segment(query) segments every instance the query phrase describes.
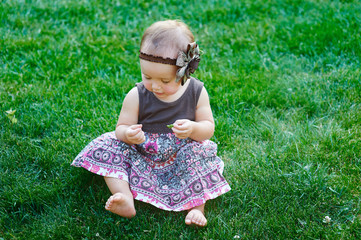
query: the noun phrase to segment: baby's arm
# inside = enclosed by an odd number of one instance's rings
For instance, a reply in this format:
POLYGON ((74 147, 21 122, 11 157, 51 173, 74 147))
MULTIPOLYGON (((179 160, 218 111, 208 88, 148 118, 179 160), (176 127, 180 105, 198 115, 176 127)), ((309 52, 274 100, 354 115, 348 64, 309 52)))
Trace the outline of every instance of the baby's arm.
POLYGON ((197 141, 201 141, 209 139, 213 136, 214 130, 214 121, 212 111, 210 106, 209 97, 207 92, 205 88, 203 87, 202 91, 199 98, 197 106, 196 111, 195 121, 191 121, 184 119, 176 120, 172 129, 175 134, 178 138, 186 138, 188 137, 192 139, 197 141))
POLYGON ((141 124, 137 124, 138 122, 139 101, 138 96, 138 92, 136 87, 132 88, 124 99, 121 111, 119 116, 118 121, 116 128, 115 134, 118 140, 120 140, 130 145, 135 144, 139 144, 145 141, 144 133, 141 128, 142 126, 141 124))

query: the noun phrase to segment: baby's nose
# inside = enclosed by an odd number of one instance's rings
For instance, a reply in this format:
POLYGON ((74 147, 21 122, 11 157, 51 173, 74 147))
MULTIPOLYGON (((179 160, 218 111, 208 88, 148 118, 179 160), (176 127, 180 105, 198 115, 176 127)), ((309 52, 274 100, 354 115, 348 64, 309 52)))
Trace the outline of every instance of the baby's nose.
POLYGON ((157 90, 161 88, 160 87, 158 83, 154 82, 152 84, 152 88, 153 90, 157 90))

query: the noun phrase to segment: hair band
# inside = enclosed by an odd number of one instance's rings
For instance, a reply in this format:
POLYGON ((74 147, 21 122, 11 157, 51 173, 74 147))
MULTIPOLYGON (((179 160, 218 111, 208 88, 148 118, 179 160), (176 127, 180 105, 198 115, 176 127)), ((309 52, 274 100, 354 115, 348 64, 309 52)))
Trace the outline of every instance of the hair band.
POLYGON ((177 59, 165 58, 158 56, 156 56, 144 53, 140 51, 139 58, 149 61, 153 62, 167 64, 172 65, 176 65, 176 63, 177 59))

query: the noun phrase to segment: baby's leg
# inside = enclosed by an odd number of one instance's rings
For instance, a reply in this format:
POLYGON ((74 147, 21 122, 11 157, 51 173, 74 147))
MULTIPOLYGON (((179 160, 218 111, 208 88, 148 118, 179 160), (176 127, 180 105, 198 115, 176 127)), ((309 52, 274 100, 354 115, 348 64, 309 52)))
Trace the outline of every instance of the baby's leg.
POLYGON ((129 183, 123 180, 117 179, 118 178, 114 178, 104 177, 105 181, 109 189, 112 193, 113 194, 108 200, 105 207, 108 210, 123 217, 130 218, 134 217, 136 213, 134 205, 134 199, 129 187, 129 183))
POLYGON ((188 225, 194 224, 202 227, 207 225, 207 220, 205 217, 204 212, 204 208, 205 204, 195 207, 189 211, 186 217, 185 222, 188 225))

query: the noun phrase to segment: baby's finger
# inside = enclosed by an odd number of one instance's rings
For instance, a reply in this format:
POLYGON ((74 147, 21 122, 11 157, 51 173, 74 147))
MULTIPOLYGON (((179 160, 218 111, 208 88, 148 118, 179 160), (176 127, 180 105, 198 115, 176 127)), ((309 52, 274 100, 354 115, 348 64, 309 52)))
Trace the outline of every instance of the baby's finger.
POLYGON ((175 121, 175 123, 181 125, 186 122, 190 120, 184 119, 179 119, 175 121))
POLYGON ((140 132, 137 133, 136 137, 141 140, 145 138, 144 133, 141 129, 140 132))
POLYGON ((140 130, 135 136, 136 139, 137 137, 138 141, 142 141, 141 142, 145 141, 145 137, 144 133, 140 128, 140 130))
POLYGON ((185 126, 182 124, 176 124, 178 123, 174 124, 174 127, 172 128, 178 129, 176 130, 181 131, 185 129, 185 126))
POLYGON ((144 142, 145 140, 145 136, 141 136, 143 137, 138 137, 135 142, 137 143, 135 144, 140 144, 144 142))
POLYGON ((140 140, 139 144, 145 142, 146 139, 144 135, 141 139, 140 137, 140 140))
POLYGON ((132 126, 130 126, 126 131, 126 136, 129 138, 134 138, 138 133, 142 131, 141 128, 132 126))
POLYGON ((183 134, 175 134, 176 137, 182 139, 188 138, 183 134))
POLYGON ((177 130, 178 131, 174 131, 175 134, 179 136, 185 135, 187 133, 185 131, 181 131, 177 130))
POLYGON ((142 130, 140 129, 130 129, 128 132, 128 136, 131 137, 136 138, 136 135, 142 130))
POLYGON ((188 120, 177 120, 175 123, 175 127, 180 130, 188 130, 190 127, 190 121, 188 120))
POLYGON ((178 120, 174 122, 174 125, 181 126, 184 122, 185 121, 179 120, 178 120))
POLYGON ((133 130, 141 129, 142 128, 142 124, 133 124, 135 125, 131 125, 130 128, 133 130))

